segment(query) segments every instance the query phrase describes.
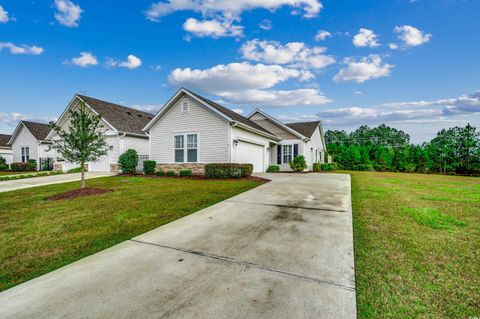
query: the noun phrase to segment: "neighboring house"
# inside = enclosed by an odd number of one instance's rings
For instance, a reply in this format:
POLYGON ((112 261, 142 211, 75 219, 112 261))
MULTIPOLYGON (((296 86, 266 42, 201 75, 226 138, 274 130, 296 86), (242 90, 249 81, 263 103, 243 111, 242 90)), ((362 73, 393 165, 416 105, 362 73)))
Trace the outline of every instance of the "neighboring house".
POLYGON ((150 159, 156 161, 158 167, 165 170, 187 168, 191 169, 197 173, 203 172, 204 163, 251 163, 254 167, 254 172, 264 172, 269 165, 279 163, 282 170, 290 170, 288 163, 297 155, 304 155, 311 169, 312 162, 321 162, 322 155, 325 151, 323 131, 319 122, 284 124, 259 110, 246 117, 186 89, 181 88, 165 105, 145 127, 144 131, 150 136, 150 159))
POLYGON ((8 143, 12 135, 0 134, 0 156, 4 158, 5 159, 7 164, 11 164, 13 160, 13 153, 12 148, 8 143))
POLYGON ((37 163, 37 168, 41 167, 40 163, 46 159, 52 158, 53 153, 51 149, 52 143, 46 139, 51 129, 48 124, 26 121, 20 121, 10 139, 8 144, 12 146, 13 156, 13 162, 26 162, 31 159, 35 160, 37 163))
MULTIPOLYGON (((128 149, 135 149, 139 155, 139 159, 141 163, 148 158, 149 152, 149 140, 147 134, 141 129, 152 120, 153 115, 127 107, 82 95, 75 95, 65 110, 56 122, 57 125, 64 128, 68 127, 71 109, 78 107, 80 102, 84 102, 93 114, 100 115, 103 130, 105 135, 108 148, 107 154, 96 161, 87 163, 89 171, 116 171, 118 168, 118 159, 121 154, 128 149)), ((63 160, 61 154, 55 150, 56 168, 60 163, 63 171, 71 168, 78 167, 78 164, 69 163, 63 160)), ((55 141, 57 132, 53 131, 48 136, 49 140, 55 141)))

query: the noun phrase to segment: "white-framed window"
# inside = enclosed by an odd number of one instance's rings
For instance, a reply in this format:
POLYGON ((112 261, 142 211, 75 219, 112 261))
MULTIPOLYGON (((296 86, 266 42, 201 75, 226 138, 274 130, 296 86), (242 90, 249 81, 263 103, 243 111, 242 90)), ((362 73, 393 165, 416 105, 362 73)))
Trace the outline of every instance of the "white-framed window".
POLYGON ((293 153, 293 145, 282 145, 282 152, 283 156, 282 160, 284 164, 287 164, 291 162, 292 161, 293 153))
POLYGON ((194 133, 187 133, 185 134, 178 134, 174 135, 174 161, 177 163, 194 163, 198 162, 198 134, 194 133))
POLYGON ((181 112, 184 113, 189 113, 190 109, 190 103, 188 99, 184 99, 183 101, 182 99, 181 108, 181 112))
POLYGON ((21 147, 21 152, 22 162, 26 163, 30 159, 29 156, 29 147, 21 147))

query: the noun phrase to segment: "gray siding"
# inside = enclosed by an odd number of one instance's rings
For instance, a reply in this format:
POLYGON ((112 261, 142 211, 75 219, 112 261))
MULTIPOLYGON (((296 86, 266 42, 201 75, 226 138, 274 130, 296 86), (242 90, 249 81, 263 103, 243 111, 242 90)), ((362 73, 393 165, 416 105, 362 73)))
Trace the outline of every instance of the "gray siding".
POLYGON ((250 119, 254 122, 267 130, 277 136, 283 139, 294 139, 298 138, 298 137, 281 127, 263 115, 259 113, 255 113, 250 119))
POLYGON ((137 151, 138 155, 149 155, 149 142, 148 138, 144 138, 128 136, 123 137, 123 148, 122 152, 124 152, 129 149, 134 149, 137 151))
POLYGON ((174 162, 173 141, 173 136, 177 133, 197 133, 199 146, 199 163, 228 162, 230 153, 230 123, 186 95, 183 95, 150 129, 150 159, 160 163, 170 163, 174 162), (180 106, 183 99, 190 99, 190 111, 182 114, 180 106))

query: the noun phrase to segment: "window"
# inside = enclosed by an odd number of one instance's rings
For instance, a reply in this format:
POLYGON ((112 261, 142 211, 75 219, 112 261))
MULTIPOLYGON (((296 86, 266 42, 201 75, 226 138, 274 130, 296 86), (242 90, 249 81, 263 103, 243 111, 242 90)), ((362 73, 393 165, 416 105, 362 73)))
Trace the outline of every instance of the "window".
POLYGON ((292 160, 292 145, 284 145, 282 146, 283 150, 283 163, 286 164, 290 163, 292 160))
POLYGON ((29 158, 29 147, 22 147, 21 150, 22 163, 23 162, 25 163, 28 162, 29 158))
POLYGON ((187 162, 190 163, 194 163, 198 162, 198 138, 197 134, 181 134, 174 136, 174 150, 175 162, 179 163, 183 163, 187 162))
POLYGON ((188 100, 184 100, 182 101, 182 105, 181 107, 182 113, 188 113, 190 109, 189 101, 188 100))

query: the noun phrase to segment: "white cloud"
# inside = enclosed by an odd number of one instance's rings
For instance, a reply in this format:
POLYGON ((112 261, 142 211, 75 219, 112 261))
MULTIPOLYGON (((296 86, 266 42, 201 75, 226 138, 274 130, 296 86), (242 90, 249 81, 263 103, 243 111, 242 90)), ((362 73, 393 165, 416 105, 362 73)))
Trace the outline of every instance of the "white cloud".
POLYGON ((327 38, 332 36, 330 32, 323 30, 319 30, 315 36, 315 40, 318 41, 323 41, 327 38))
POLYGON ((8 13, 0 4, 0 23, 7 23, 10 19, 8 15, 8 13))
POLYGON ((337 82, 350 81, 354 81, 358 83, 362 83, 368 80, 377 78, 382 77, 389 76, 391 71, 394 66, 386 63, 383 63, 381 57, 378 55, 370 55, 370 56, 361 58, 359 61, 357 61, 351 58, 346 58, 345 61, 346 67, 342 68, 336 76, 332 79, 337 82))
POLYGON ((243 11, 251 10, 261 8, 273 11, 283 6, 291 6, 294 10, 303 9, 303 17, 310 18, 316 17, 323 7, 319 0, 237 0, 233 1, 229 0, 169 0, 153 3, 146 13, 148 20, 156 21, 161 17, 177 11, 191 11, 200 12, 205 16, 220 16, 227 20, 238 20, 243 11))
POLYGON ((145 112, 153 114, 157 113, 163 106, 164 105, 156 104, 149 104, 143 105, 136 104, 138 105, 133 105, 129 107, 145 112))
POLYGON ((395 50, 399 49, 399 48, 398 44, 392 43, 391 44, 390 42, 389 47, 391 50, 395 50))
POLYGON ((302 42, 292 42, 282 45, 278 42, 274 41, 261 41, 256 39, 247 42, 242 46, 241 51, 244 58, 250 60, 272 64, 286 64, 292 67, 296 67, 320 69, 325 67, 335 62, 334 58, 324 54, 327 49, 320 47, 315 47, 309 48, 302 42))
POLYGON ((135 69, 141 66, 142 64, 142 60, 137 57, 133 55, 128 55, 127 60, 125 61, 120 61, 112 59, 107 59, 107 66, 110 67, 122 67, 130 69, 135 69))
POLYGON ((98 61, 96 57, 89 52, 82 52, 81 51, 80 56, 73 58, 65 63, 70 64, 72 64, 81 67, 87 67, 95 65, 99 64, 98 63, 98 61))
POLYGON ((357 95, 363 95, 363 92, 361 91, 355 91, 354 94, 357 95))
POLYGON ((3 124, 10 127, 16 127, 19 121, 24 120, 46 123, 56 120, 56 118, 41 117, 37 117, 29 115, 16 112, 12 112, 6 113, 0 112, 0 124, 3 124))
POLYGON ((268 19, 264 19, 258 26, 262 29, 267 31, 272 29, 272 21, 268 19))
POLYGON ((55 0, 55 7, 57 11, 55 13, 55 19, 61 24, 68 27, 77 27, 83 11, 80 6, 75 4, 69 0, 55 0))
POLYGON ((242 109, 236 108, 231 110, 239 114, 243 114, 244 112, 244 110, 242 109))
POLYGON ((425 43, 429 42, 432 36, 431 34, 426 34, 422 31, 412 26, 406 25, 402 25, 404 26, 399 26, 395 27, 394 31, 399 34, 398 37, 403 43, 404 47, 413 47, 421 45, 425 43))
POLYGON ((232 63, 225 65, 218 65, 211 68, 202 70, 186 68, 173 70, 169 76, 169 83, 174 86, 183 86, 194 90, 221 97, 223 101, 240 105, 246 105, 255 104, 263 106, 287 106, 310 105, 324 104, 330 101, 317 89, 277 90, 271 89, 277 84, 291 80, 295 80, 302 81, 314 77, 311 73, 307 71, 284 67, 280 65, 251 64, 247 62, 240 63, 232 63))
POLYGON ((372 48, 380 46, 380 42, 379 44, 377 40, 377 35, 371 30, 363 28, 361 28, 358 34, 353 37, 353 44, 357 47, 370 47, 372 48))
POLYGON ((36 45, 31 46, 23 45, 16 45, 10 42, 0 42, 0 52, 4 49, 8 49, 12 54, 23 54, 34 55, 38 55, 43 54, 44 50, 42 47, 34 46, 36 45))
POLYGON ((183 25, 184 30, 193 34, 199 37, 211 37, 215 38, 224 37, 239 37, 243 35, 243 26, 234 25, 230 22, 226 21, 212 20, 208 20, 200 21, 194 18, 189 18, 183 25))

